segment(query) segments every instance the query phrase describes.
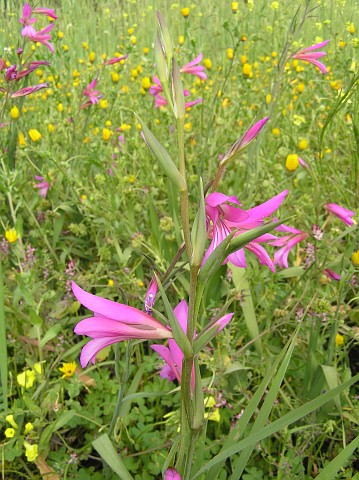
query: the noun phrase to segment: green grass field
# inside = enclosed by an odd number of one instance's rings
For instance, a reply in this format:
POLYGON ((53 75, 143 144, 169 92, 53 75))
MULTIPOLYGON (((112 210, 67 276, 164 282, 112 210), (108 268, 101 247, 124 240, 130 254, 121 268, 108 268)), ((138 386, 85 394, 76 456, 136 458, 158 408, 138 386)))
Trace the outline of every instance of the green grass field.
POLYGON ((0 443, 1 479, 181 480, 359 479, 359 392, 357 384, 359 369, 359 92, 359 6, 356 0, 280 2, 259 0, 177 3, 160 0, 129 1, 53 0, 32 6, 27 16, 22 1, 1 1, 0 36, 1 153, 0 166, 0 443), (161 282, 150 316, 143 314, 154 273, 161 282), (99 299, 71 291, 72 281, 89 293, 118 303, 110 308, 99 299), (246 131, 267 117, 249 143, 244 146, 246 131), (88 337, 100 337, 101 347, 89 354, 88 337), (184 299, 189 304, 188 313, 175 308, 184 299), (155 11, 161 12, 170 32, 159 22, 155 11), (155 96, 157 79, 161 80, 163 91, 155 96), (180 327, 181 315, 186 316, 187 330, 180 327), (171 358, 164 362, 160 354, 165 350, 171 358), (185 109, 184 102, 200 102, 185 109), (186 65, 200 55, 196 65, 186 65), (179 474, 171 476, 170 466, 179 474))

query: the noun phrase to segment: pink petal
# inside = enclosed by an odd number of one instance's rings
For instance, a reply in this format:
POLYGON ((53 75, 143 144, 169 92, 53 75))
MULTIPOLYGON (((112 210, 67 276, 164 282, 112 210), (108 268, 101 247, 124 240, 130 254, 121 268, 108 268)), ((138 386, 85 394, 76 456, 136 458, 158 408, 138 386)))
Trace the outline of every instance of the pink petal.
POLYGON ((95 362, 97 353, 104 348, 119 341, 117 337, 103 337, 101 338, 97 338, 89 341, 82 349, 80 357, 80 364, 84 369, 90 361, 94 364, 95 362))
POLYGON ((174 314, 178 321, 181 327, 185 334, 187 333, 187 328, 188 308, 187 301, 183 300, 174 308, 174 314))
POLYGON ((173 468, 168 468, 165 473, 164 480, 181 480, 181 477, 177 471, 173 468))
POLYGON ((205 200, 206 204, 212 206, 212 207, 216 207, 226 202, 234 203, 240 205, 241 205, 237 198, 234 196, 228 196, 222 193, 218 192, 213 192, 207 196, 205 200))

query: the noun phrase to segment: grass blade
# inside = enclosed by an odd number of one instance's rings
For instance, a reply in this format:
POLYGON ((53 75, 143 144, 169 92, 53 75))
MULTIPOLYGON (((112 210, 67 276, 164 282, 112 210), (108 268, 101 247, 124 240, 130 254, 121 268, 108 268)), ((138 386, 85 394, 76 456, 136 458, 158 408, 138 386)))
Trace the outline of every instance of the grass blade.
POLYGON ((121 480, 133 480, 133 478, 128 471, 117 453, 110 440, 107 434, 104 434, 92 442, 92 444, 101 457, 114 472, 118 475, 121 480))
POLYGON ((3 400, 4 412, 8 411, 7 410, 7 396, 8 392, 7 385, 8 370, 7 367, 7 350, 6 327, 5 323, 4 300, 3 286, 2 263, 0 257, 0 371, 2 392, 3 396, 3 400))
POLYGON ((359 434, 355 439, 340 452, 319 474, 316 478, 318 480, 329 480, 337 478, 337 473, 339 469, 340 469, 353 453, 359 446, 359 434))

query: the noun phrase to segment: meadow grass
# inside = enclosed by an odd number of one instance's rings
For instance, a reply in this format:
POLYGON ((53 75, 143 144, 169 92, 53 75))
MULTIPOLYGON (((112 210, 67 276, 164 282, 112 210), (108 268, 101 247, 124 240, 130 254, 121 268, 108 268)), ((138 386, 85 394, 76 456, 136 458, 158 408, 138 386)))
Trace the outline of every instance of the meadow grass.
MULTIPOLYGON (((50 60, 26 78, 26 86, 49 82, 49 87, 25 97, 8 99, 3 95, 1 142, 0 208, 2 232, 0 306, 1 440, 2 478, 104 479, 117 478, 158 479, 180 451, 180 388, 157 375, 163 365, 146 341, 131 341, 102 349, 95 364, 83 370, 77 360, 86 341, 75 335, 72 328, 87 314, 71 293, 71 281, 98 295, 142 310, 147 288, 154 271, 163 279, 163 298, 155 304, 157 318, 172 318, 170 307, 187 298, 191 288, 186 254, 178 250, 183 241, 179 194, 143 141, 137 113, 177 163, 180 151, 169 107, 155 108, 149 89, 155 74, 153 48, 157 29, 156 9, 168 22, 177 61, 181 67, 202 53, 207 80, 183 73, 182 80, 191 100, 201 97, 203 102, 185 111, 184 130, 190 223, 195 219, 200 192, 216 175, 218 164, 234 142, 257 120, 270 116, 257 139, 228 166, 217 191, 236 196, 247 210, 288 189, 288 194, 277 216, 308 235, 290 251, 288 269, 277 266, 275 274, 248 251, 246 270, 224 265, 203 285, 203 299, 198 305, 200 329, 227 312, 235 312, 232 322, 198 353, 198 362, 204 390, 206 423, 198 437, 192 477, 202 479, 258 479, 359 478, 357 457, 358 389, 354 383, 358 372, 359 162, 358 26, 359 10, 356 0, 334 1, 271 2, 255 0, 238 3, 238 12, 232 2, 198 1, 182 5, 165 1, 131 1, 49 0, 46 8, 55 8, 58 16, 52 31, 53 54, 42 44, 27 44, 32 60, 50 60), (290 58, 293 53, 330 38, 323 61, 329 74, 324 76, 313 64, 290 58), (84 89, 96 76, 102 97, 97 105, 82 109, 84 89), (333 202, 353 211, 355 223, 349 227, 324 207, 333 202), (49 183, 46 195, 41 197, 35 175, 49 183), (127 54, 127 60, 104 67, 104 60, 127 54), (307 167, 297 163, 298 156, 307 163, 307 167), (295 155, 293 168, 287 155, 295 155), (180 11, 188 6, 188 18, 180 11)), ((16 49, 22 44, 20 19, 23 1, 2 2, 0 49, 7 66, 17 62, 16 49)), ((43 15, 37 22, 43 27, 49 22, 43 15)), ((0 87, 7 86, 2 70, 0 87)), ((276 247, 267 247, 273 259, 276 247)))

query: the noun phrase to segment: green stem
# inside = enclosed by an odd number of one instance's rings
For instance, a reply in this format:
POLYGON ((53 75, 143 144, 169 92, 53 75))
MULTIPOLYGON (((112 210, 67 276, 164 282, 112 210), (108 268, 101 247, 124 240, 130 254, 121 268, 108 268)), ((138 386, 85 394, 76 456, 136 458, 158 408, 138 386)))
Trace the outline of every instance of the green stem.
POLYGON ((4 412, 8 411, 7 410, 8 377, 7 348, 6 330, 5 319, 4 302, 3 285, 2 262, 0 257, 0 364, 1 382, 3 398, 4 412))
POLYGON ((217 187, 222 175, 224 171, 225 165, 220 163, 218 168, 216 176, 211 186, 211 192, 214 192, 217 187))

